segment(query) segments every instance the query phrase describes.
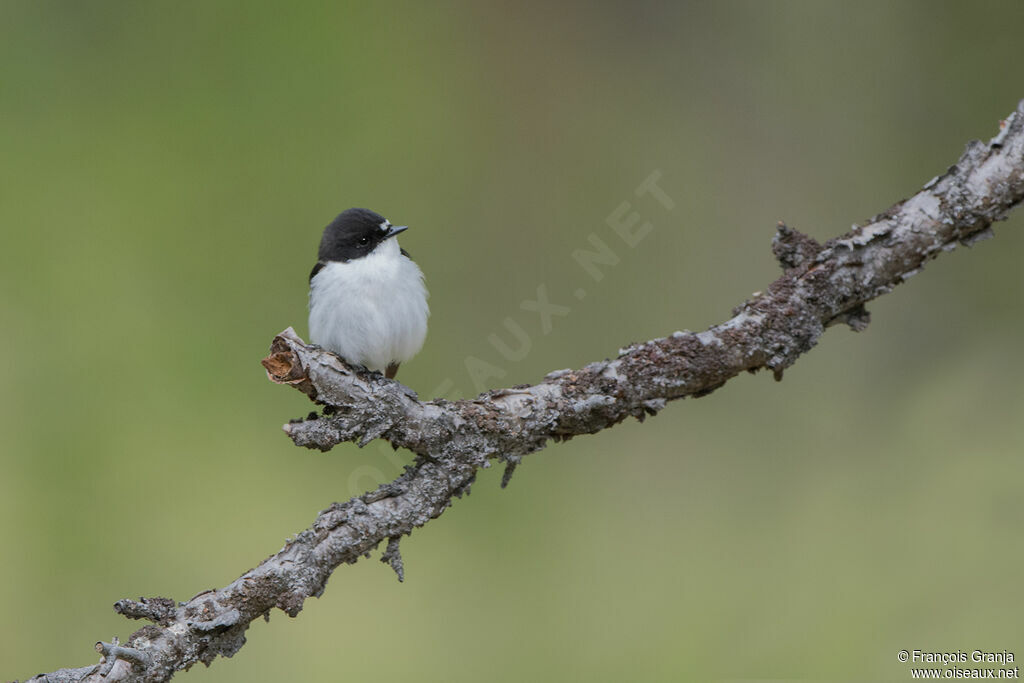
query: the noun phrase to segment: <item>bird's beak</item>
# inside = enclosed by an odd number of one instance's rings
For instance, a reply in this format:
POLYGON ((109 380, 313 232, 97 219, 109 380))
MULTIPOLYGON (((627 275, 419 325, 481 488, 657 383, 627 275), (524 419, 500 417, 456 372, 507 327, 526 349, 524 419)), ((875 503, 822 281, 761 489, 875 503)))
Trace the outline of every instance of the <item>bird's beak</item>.
POLYGON ((391 226, 385 236, 385 239, 396 236, 398 234, 408 229, 408 226, 391 226))

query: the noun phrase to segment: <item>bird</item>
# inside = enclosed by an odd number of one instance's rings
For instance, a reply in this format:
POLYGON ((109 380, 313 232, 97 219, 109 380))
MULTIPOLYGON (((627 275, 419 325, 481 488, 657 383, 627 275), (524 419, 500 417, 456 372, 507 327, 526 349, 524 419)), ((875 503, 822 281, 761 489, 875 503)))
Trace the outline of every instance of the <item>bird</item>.
POLYGON ((406 250, 399 246, 397 238, 408 226, 394 226, 380 214, 365 208, 352 208, 344 211, 324 228, 318 251, 318 257, 309 277, 309 330, 312 343, 336 354, 349 363, 382 373, 389 379, 394 379, 400 364, 412 358, 422 347, 426 336, 429 311, 423 273, 406 250))

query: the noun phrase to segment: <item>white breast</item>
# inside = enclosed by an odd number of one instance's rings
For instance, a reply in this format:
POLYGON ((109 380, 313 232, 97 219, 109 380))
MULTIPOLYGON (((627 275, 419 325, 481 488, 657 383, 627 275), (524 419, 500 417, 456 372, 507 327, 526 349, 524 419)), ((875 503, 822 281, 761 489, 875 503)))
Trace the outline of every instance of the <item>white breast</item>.
POLYGON ((367 256, 347 262, 332 262, 325 265, 311 280, 309 307, 310 341, 335 353, 350 362, 383 372, 388 364, 404 362, 416 354, 422 346, 426 335, 429 311, 422 272, 412 260, 402 254, 396 238, 386 240, 367 256))

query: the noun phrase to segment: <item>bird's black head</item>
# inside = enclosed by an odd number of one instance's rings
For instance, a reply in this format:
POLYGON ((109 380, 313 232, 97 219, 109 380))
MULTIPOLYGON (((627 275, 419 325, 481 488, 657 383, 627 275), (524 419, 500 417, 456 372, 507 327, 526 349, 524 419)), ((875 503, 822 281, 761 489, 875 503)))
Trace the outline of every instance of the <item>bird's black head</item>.
POLYGON ((348 261, 363 257, 370 253, 382 242, 405 230, 407 226, 393 226, 382 216, 367 209, 353 208, 340 213, 324 230, 318 252, 319 262, 348 261))

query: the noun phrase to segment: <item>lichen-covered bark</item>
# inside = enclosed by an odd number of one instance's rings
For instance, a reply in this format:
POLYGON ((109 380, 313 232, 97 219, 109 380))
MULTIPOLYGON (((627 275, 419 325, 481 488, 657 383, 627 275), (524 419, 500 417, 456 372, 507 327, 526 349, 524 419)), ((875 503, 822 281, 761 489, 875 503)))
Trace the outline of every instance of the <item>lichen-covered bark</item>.
POLYGON ((863 305, 909 278, 940 253, 991 235, 991 225, 1024 199, 1024 101, 989 143, 972 142, 956 164, 912 197, 823 245, 780 224, 772 247, 784 275, 735 310, 729 320, 700 333, 680 332, 622 349, 616 358, 549 374, 537 385, 493 390, 471 400, 422 402, 399 383, 353 369, 331 354, 304 344, 290 329, 278 335, 264 364, 272 381, 292 385, 327 407, 324 415, 284 426, 295 444, 326 450, 343 441, 367 442, 379 437, 418 456, 395 481, 347 502, 333 505, 279 551, 226 587, 198 595, 180 604, 165 598, 119 601, 114 608, 126 616, 154 622, 134 633, 126 643, 97 643, 103 658, 97 666, 62 670, 40 676, 49 681, 164 681, 194 664, 237 653, 249 623, 277 608, 295 617, 308 597, 320 596, 332 571, 342 563, 352 563, 387 541, 383 558, 402 577, 398 539, 439 515, 472 484, 477 469, 498 458, 507 464, 505 483, 522 457, 543 448, 547 442, 600 431, 631 416, 640 419, 659 412, 669 400, 708 394, 744 370, 771 369, 777 378, 820 338, 826 326, 840 322, 861 330, 869 319, 863 305))

